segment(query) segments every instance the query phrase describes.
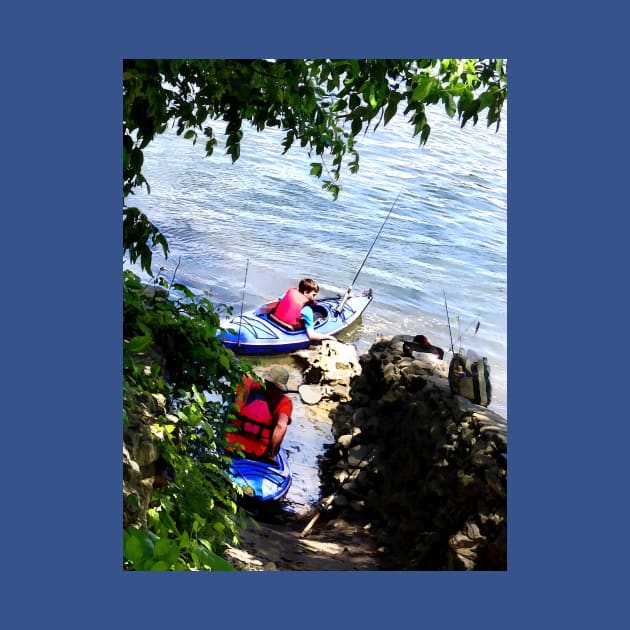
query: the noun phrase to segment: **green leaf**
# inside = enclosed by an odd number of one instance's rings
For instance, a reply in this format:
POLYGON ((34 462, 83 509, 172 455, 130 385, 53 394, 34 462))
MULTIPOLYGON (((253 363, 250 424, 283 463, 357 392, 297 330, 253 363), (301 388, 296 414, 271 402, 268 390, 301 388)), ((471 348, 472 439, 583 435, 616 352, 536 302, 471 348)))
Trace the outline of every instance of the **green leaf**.
POLYGON ((126 349, 131 352, 142 352, 148 348, 153 342, 152 336, 148 335, 142 335, 131 338, 126 344, 126 349))
POLYGON ((433 86, 434 80, 430 77, 421 77, 419 82, 417 86, 413 91, 412 96, 412 100, 423 102, 426 98, 430 92, 433 86))
POLYGON ((129 536, 125 543, 123 551, 125 559, 135 564, 139 564, 143 557, 143 549, 142 544, 139 539, 135 536, 129 536))
POLYGON ((421 132, 420 145, 424 145, 427 141, 430 134, 430 129, 431 131, 430 125, 426 124, 425 124, 421 132))
POLYGON ((372 108, 376 108, 378 105, 375 94, 375 88, 374 84, 371 84, 369 93, 368 97, 368 101, 369 103, 372 108))
POLYGON ((236 162, 240 156, 240 146, 237 144, 233 144, 227 148, 226 153, 231 156, 232 160, 232 163, 236 162))
POLYGON ((479 97, 479 110, 483 110, 486 107, 490 106, 494 99, 494 95, 488 92, 483 92, 479 97))
POLYGON ((123 547, 124 558, 137 565, 136 568, 142 568, 142 560, 149 558, 153 555, 154 541, 155 535, 152 536, 151 533, 144 530, 140 530, 136 528, 128 528, 127 531, 128 536, 123 547))
POLYGON ((442 95, 442 100, 445 106, 445 110, 449 117, 453 117, 456 111, 455 103, 453 97, 451 93, 445 90, 442 95))
POLYGON ((360 118, 356 118, 352 120, 351 129, 353 137, 354 136, 355 136, 361 131, 362 125, 362 121, 360 118))
POLYGON ((136 172, 140 172, 141 168, 143 164, 143 153, 138 147, 134 147, 131 152, 129 158, 131 168, 136 172))
POLYGON ((384 112, 384 125, 386 125, 396 113, 398 104, 397 100, 390 100, 390 101, 384 112))
POLYGON ((311 163, 311 167, 310 174, 319 177, 321 176, 323 167, 321 163, 311 163))
POLYGON ((192 555, 197 557, 200 563, 208 567, 212 570, 219 571, 235 571, 234 567, 222 558, 210 550, 200 544, 196 544, 192 553, 192 555))
POLYGON ((154 555, 159 558, 163 558, 167 556, 171 553, 173 549, 177 550, 177 545, 172 541, 167 538, 160 538, 156 543, 154 549, 154 555))
POLYGON ((187 531, 184 531, 180 537, 179 540, 179 545, 180 549, 185 550, 189 548, 190 544, 190 540, 189 535, 187 531))

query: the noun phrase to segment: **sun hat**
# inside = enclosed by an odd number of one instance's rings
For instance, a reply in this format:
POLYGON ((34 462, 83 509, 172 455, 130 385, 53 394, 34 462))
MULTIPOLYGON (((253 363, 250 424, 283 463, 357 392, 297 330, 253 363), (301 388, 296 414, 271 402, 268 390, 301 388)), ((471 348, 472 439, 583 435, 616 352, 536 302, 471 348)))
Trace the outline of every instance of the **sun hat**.
POLYGON ((287 391, 287 385, 289 378, 289 373, 287 369, 279 365, 275 365, 263 372, 262 377, 263 379, 272 383, 284 391, 287 391))

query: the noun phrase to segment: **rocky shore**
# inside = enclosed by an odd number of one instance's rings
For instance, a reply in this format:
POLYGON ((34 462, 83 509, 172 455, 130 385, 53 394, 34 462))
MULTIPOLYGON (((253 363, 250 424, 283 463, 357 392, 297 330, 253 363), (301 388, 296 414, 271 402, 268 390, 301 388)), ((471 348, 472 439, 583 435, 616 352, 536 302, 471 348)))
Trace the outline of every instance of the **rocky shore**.
MULTIPOLYGON (((396 336, 379 340, 360 358, 353 346, 333 341, 291 355, 305 383, 318 383, 324 394, 319 404, 307 407, 309 415, 331 422, 334 441, 321 457, 320 475, 322 490, 321 506, 306 518, 284 523, 267 523, 243 532, 242 547, 228 551, 234 566, 246 570, 507 570, 507 426, 504 417, 451 393, 447 379, 448 365, 429 354, 406 356, 403 345, 410 337, 396 336)), ((142 513, 161 474, 157 454, 145 421, 125 429, 123 457, 125 514, 133 508, 135 523, 143 523, 142 513)), ((141 407, 148 416, 162 401, 150 401, 141 407)))
POLYGON ((403 335, 377 341, 362 357, 352 357, 348 347, 334 342, 324 342, 310 359, 304 374, 305 382, 319 382, 328 394, 322 404, 328 405, 335 442, 326 452, 322 462, 321 475, 324 499, 332 514, 370 529, 380 550, 379 561, 381 569, 403 570, 507 570, 507 427, 505 419, 492 411, 451 393, 447 379, 448 365, 429 354, 405 356, 403 343, 412 339, 403 335))

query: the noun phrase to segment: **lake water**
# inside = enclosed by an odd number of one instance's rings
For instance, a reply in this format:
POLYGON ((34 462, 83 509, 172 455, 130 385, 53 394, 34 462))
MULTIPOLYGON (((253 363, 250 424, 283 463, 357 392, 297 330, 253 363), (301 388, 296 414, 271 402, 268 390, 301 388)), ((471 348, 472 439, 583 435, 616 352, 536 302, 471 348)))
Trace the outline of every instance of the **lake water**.
POLYGON ((507 419, 507 110, 498 133, 483 122, 463 129, 439 109, 427 110, 432 129, 428 144, 421 148, 403 117, 392 119, 387 126, 361 136, 357 143, 360 154, 359 174, 342 173, 342 190, 336 203, 321 187, 321 181, 309 176, 311 158, 297 145, 282 157, 282 131, 270 129, 260 133, 244 128, 240 159, 234 164, 224 153, 221 122, 212 125, 220 141, 212 158, 204 158, 203 141, 195 145, 170 131, 157 138, 145 151, 144 171, 151 187, 151 195, 139 190, 126 203, 139 206, 166 235, 172 252, 166 262, 157 250, 153 270, 164 267, 163 275, 169 282, 177 266, 176 279, 197 291, 209 290, 217 303, 228 304, 238 314, 244 297, 244 310, 276 298, 304 277, 314 277, 320 284, 320 297, 342 293, 355 276, 399 192, 400 196, 353 287, 357 290, 372 288, 375 296, 350 340, 362 354, 378 337, 399 334, 425 334, 432 343, 449 351, 451 342, 443 297, 446 293, 454 348, 464 347, 489 358, 494 399, 489 407, 507 419))

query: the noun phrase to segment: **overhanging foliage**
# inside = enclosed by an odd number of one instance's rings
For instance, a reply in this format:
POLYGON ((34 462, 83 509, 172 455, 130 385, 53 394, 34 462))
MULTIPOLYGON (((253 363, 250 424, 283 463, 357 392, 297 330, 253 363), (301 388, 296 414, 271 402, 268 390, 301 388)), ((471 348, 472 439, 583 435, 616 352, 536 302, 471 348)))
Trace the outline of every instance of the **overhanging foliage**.
MULTIPOLYGON (((211 121, 222 120, 225 124, 225 147, 233 162, 239 159, 244 120, 250 122, 257 131, 272 127, 283 129, 282 150, 284 154, 297 143, 314 159, 309 173, 323 180, 322 186, 336 199, 340 191, 339 178, 345 161, 351 173, 359 170, 359 154, 355 146, 355 136, 386 124, 398 113, 404 114, 421 145, 427 142, 431 129, 427 116, 427 106, 440 104, 450 117, 457 116, 463 127, 469 120, 475 125, 484 111, 488 125, 500 126, 502 108, 507 94, 506 61, 501 59, 472 60, 450 59, 384 60, 351 59, 277 60, 130 60, 123 63, 123 191, 126 199, 138 185, 150 187, 142 172, 144 148, 171 123, 178 134, 193 141, 204 140, 206 155, 211 156, 218 142, 211 121)), ((123 249, 134 263, 138 258, 143 269, 150 274, 151 246, 159 243, 168 256, 168 243, 144 214, 134 208, 126 208, 124 217, 123 249)))

